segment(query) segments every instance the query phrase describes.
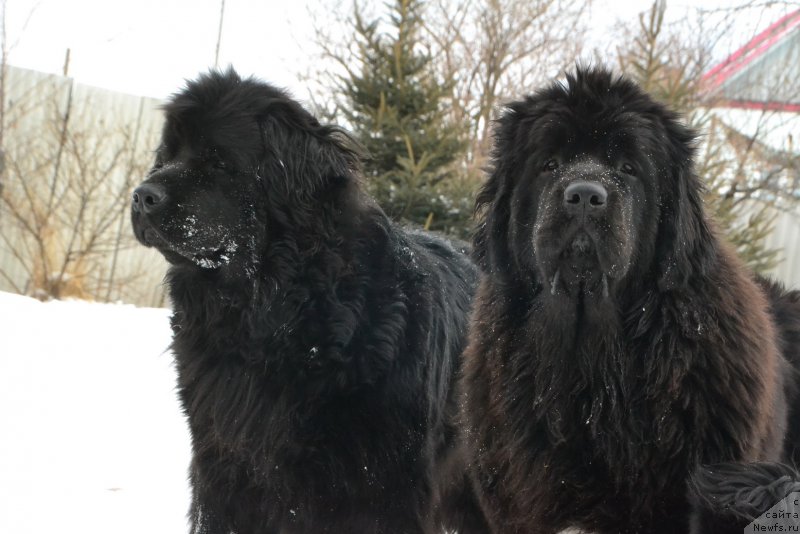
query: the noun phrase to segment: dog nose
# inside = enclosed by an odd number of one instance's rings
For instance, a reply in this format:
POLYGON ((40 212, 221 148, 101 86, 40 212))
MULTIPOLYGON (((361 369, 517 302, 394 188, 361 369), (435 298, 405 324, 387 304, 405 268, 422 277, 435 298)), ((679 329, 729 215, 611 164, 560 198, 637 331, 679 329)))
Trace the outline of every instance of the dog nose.
POLYGON ((141 185, 134 190, 132 197, 132 208, 134 212, 142 212, 146 214, 151 214, 163 207, 167 198, 166 190, 160 185, 151 183, 147 183, 141 185))
POLYGON ((567 186, 564 192, 564 205, 568 213, 575 214, 586 212, 599 212, 605 210, 608 193, 604 186, 597 182, 593 181, 576 181, 567 186))

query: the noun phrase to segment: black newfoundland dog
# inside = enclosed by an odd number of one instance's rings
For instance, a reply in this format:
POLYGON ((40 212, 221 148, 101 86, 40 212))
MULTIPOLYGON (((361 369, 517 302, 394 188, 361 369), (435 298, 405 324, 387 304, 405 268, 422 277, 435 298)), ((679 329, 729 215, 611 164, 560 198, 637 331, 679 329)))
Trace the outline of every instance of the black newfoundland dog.
POLYGON ((181 399, 190 427, 193 445, 191 531, 196 534, 343 533, 420 533, 445 528, 479 533, 482 519, 471 514, 467 480, 454 448, 457 407, 452 391, 478 271, 464 253, 436 236, 406 231, 392 223, 359 188, 357 153, 344 133, 320 123, 281 90, 230 71, 202 76, 168 101, 162 141, 149 177, 133 194, 132 219, 135 235, 143 245, 156 247, 170 263, 167 280, 174 310, 172 325, 181 399))
POLYGON ((601 69, 580 69, 572 76, 508 107, 498 122, 492 172, 476 203, 481 218, 475 239, 475 255, 483 274, 476 300, 463 380, 465 437, 472 458, 471 473, 493 530, 499 533, 554 533, 568 527, 601 533, 737 532, 796 485, 793 469, 771 462, 796 461, 797 432, 793 365, 800 347, 800 293, 788 293, 766 281, 756 282, 714 230, 702 206, 700 184, 693 170, 694 134, 634 84, 601 69))

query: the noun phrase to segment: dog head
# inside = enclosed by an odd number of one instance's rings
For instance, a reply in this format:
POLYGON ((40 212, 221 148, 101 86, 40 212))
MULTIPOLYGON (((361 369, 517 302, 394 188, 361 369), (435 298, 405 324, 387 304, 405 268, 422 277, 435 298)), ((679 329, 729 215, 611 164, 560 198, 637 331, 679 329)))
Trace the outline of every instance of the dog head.
POLYGON ((477 198, 479 226, 474 239, 476 259, 485 271, 517 280, 555 296, 586 294, 606 297, 618 286, 653 275, 664 288, 684 280, 709 240, 700 199, 700 187, 692 168, 694 134, 672 113, 627 79, 615 77, 605 69, 579 69, 562 84, 554 84, 522 100, 508 105, 496 126, 492 173, 477 198))
POLYGON ((351 181, 357 164, 357 154, 348 146, 346 136, 334 128, 322 126, 315 118, 282 91, 255 79, 242 79, 232 69, 225 72, 212 72, 188 83, 185 89, 173 96, 165 107, 165 124, 155 163, 145 181, 133 191, 131 209, 134 234, 143 245, 156 247, 172 264, 212 270, 261 261, 269 244, 294 231, 305 230, 307 235, 315 236, 326 232, 325 210, 320 207, 331 193, 351 181))

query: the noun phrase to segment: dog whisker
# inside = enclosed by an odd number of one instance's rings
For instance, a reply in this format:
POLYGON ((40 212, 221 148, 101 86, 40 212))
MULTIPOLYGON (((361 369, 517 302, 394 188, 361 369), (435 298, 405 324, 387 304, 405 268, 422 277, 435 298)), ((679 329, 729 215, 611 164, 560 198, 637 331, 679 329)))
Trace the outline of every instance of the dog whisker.
POLYGON ((555 274, 552 280, 551 285, 551 295, 555 295, 557 290, 557 285, 559 280, 560 274, 560 269, 558 269, 555 274))

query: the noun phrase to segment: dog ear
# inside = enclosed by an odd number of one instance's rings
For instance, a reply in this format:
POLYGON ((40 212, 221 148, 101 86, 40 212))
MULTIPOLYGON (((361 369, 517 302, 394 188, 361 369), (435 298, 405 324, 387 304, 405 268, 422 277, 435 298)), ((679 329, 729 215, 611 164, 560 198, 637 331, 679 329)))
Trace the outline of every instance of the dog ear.
POLYGON ((660 290, 665 291, 685 287, 688 283, 690 278, 707 274, 712 266, 716 251, 716 242, 705 215, 702 196, 703 188, 694 168, 694 148, 695 134, 672 117, 667 117, 664 122, 667 138, 671 141, 666 148, 668 161, 672 162, 668 177, 664 180, 665 188, 661 193, 661 217, 658 242, 661 247, 657 250, 656 259, 659 272, 658 285, 660 290))
POLYGON ((523 162, 519 160, 521 133, 526 119, 525 114, 531 104, 528 100, 509 104, 495 125, 491 169, 489 176, 476 197, 475 214, 477 224, 473 236, 473 258, 481 269, 487 272, 505 273, 511 261, 511 254, 508 242, 511 211, 510 200, 517 173, 523 167, 523 162))
POLYGON ((492 266, 498 264, 501 251, 495 250, 490 252, 489 247, 507 233, 509 211, 507 195, 501 196, 498 194, 503 187, 504 178, 496 167, 480 190, 476 198, 475 215, 477 223, 472 239, 473 243, 472 257, 480 268, 486 272, 492 271, 492 266), (494 236, 491 240, 490 235, 494 236))
POLYGON ((344 131, 335 127, 322 125, 298 103, 288 98, 268 99, 257 116, 264 153, 260 167, 271 186, 276 187, 285 195, 309 200, 316 192, 355 178, 358 174, 361 155, 358 143, 344 131))

